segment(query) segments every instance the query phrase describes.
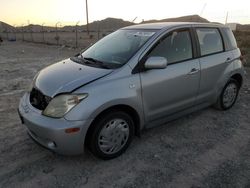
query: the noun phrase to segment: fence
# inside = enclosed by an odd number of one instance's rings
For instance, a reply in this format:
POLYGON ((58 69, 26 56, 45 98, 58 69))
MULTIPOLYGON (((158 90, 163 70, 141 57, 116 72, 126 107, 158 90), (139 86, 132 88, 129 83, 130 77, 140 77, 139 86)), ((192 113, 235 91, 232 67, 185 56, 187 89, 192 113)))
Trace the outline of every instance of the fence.
POLYGON ((23 41, 37 43, 42 43, 50 45, 63 45, 71 47, 80 48, 84 48, 110 33, 112 32, 110 31, 91 31, 88 33, 85 31, 80 30, 64 31, 59 31, 61 30, 55 31, 36 31, 38 32, 30 31, 24 31, 21 29, 17 29, 15 30, 0 32, 0 36, 3 40, 14 41, 23 41))

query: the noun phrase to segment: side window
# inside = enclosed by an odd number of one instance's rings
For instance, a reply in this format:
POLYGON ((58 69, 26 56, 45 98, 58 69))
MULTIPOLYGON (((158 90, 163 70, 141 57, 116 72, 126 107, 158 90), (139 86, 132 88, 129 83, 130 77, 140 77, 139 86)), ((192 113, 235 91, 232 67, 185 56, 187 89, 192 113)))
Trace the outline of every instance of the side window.
POLYGON ((229 50, 232 50, 237 48, 237 44, 233 33, 230 28, 222 28, 222 33, 224 38, 227 45, 226 47, 228 47, 225 49, 229 50))
POLYGON ((148 57, 157 56, 165 57, 167 59, 168 63, 169 64, 185 60, 191 59, 192 57, 192 46, 191 39, 189 31, 176 31, 172 33, 165 38, 161 40, 157 46, 152 50, 148 56, 148 57))
POLYGON ((200 44, 201 56, 202 56, 224 51, 223 50, 223 44, 221 36, 218 30, 219 29, 213 28, 197 28, 196 31, 198 36, 199 44, 200 44))

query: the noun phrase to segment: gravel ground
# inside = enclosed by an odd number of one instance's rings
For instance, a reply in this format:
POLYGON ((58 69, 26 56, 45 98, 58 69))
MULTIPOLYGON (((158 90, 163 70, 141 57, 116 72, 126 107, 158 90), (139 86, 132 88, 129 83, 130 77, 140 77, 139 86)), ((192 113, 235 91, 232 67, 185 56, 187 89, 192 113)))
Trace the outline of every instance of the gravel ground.
POLYGON ((76 50, 59 47, 17 42, 13 43, 9 42, 0 45, 0 147, 0 187, 108 187, 180 187, 223 187, 227 188, 234 187, 250 187, 250 100, 250 69, 247 69, 248 77, 240 93, 238 101, 231 110, 223 112, 208 108, 181 118, 177 120, 143 132, 141 138, 135 138, 128 150, 121 157, 108 161, 103 161, 96 158, 87 152, 81 156, 69 157, 57 155, 41 147, 29 138, 24 127, 20 122, 16 110, 20 98, 28 86, 37 71, 50 64, 75 54, 76 50))

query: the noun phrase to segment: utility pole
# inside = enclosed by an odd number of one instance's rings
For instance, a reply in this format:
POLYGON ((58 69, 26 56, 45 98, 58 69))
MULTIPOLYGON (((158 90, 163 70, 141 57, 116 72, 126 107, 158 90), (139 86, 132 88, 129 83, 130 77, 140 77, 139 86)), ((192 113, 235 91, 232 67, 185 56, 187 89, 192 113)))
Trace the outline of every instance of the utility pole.
POLYGON ((86 11, 87 25, 87 33, 89 36, 89 26, 88 13, 88 4, 87 0, 86 1, 86 11))
POLYGON ((99 41, 100 35, 100 22, 98 22, 98 26, 97 37, 99 41))
POLYGON ((75 39, 76 37, 75 45, 76 49, 78 46, 78 27, 77 27, 79 22, 79 20, 76 24, 75 29, 75 39))
POLYGON ((32 27, 29 20, 27 20, 29 29, 30 30, 31 42, 35 41, 34 40, 33 38, 32 27))
POLYGON ((16 28, 16 24, 13 25, 14 29, 14 32, 15 40, 17 40, 17 33, 16 28))
POLYGON ((58 26, 57 25, 61 22, 57 22, 55 26, 56 26, 56 36, 57 46, 59 44, 59 40, 58 31, 58 26))
POLYGON ((225 24, 227 24, 228 18, 228 13, 227 11, 226 17, 225 24))
POLYGON ((24 41, 24 24, 22 24, 22 41, 24 41))
POLYGON ((42 26, 42 33, 43 39, 43 43, 45 43, 44 28, 44 24, 46 23, 43 23, 42 26))
POLYGON ((7 40, 9 40, 9 38, 8 29, 6 28, 5 27, 6 35, 7 40))

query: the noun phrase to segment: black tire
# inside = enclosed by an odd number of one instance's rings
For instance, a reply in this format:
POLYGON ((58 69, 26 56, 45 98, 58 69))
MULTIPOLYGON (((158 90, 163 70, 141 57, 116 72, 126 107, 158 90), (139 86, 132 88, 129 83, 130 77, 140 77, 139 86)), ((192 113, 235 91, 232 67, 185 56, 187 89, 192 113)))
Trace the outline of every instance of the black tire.
POLYGON ((237 80, 231 78, 224 87, 221 93, 218 98, 218 99, 215 105, 213 106, 217 109, 225 111, 226 110, 230 109, 235 103, 237 99, 240 87, 240 85, 237 80), (223 98, 224 94, 229 85, 234 85, 236 88, 236 94, 231 103, 229 104, 231 105, 225 105, 223 98))
MULTIPOLYGON (((120 111, 111 111, 103 115, 95 122, 93 130, 91 135, 90 136, 88 144, 90 150, 95 156, 105 160, 112 159, 119 156, 120 155, 125 152, 126 148, 127 149, 131 142, 134 135, 134 123, 132 118, 127 113, 120 111), (113 120, 117 120, 118 119, 124 120, 127 123, 129 131, 128 137, 125 144, 125 141, 124 144, 117 152, 109 154, 102 151, 101 147, 99 143, 100 141, 99 137, 102 130, 107 127, 107 124, 113 120)), ((114 135, 113 137, 105 137, 110 140, 109 141, 113 139, 114 135)))

